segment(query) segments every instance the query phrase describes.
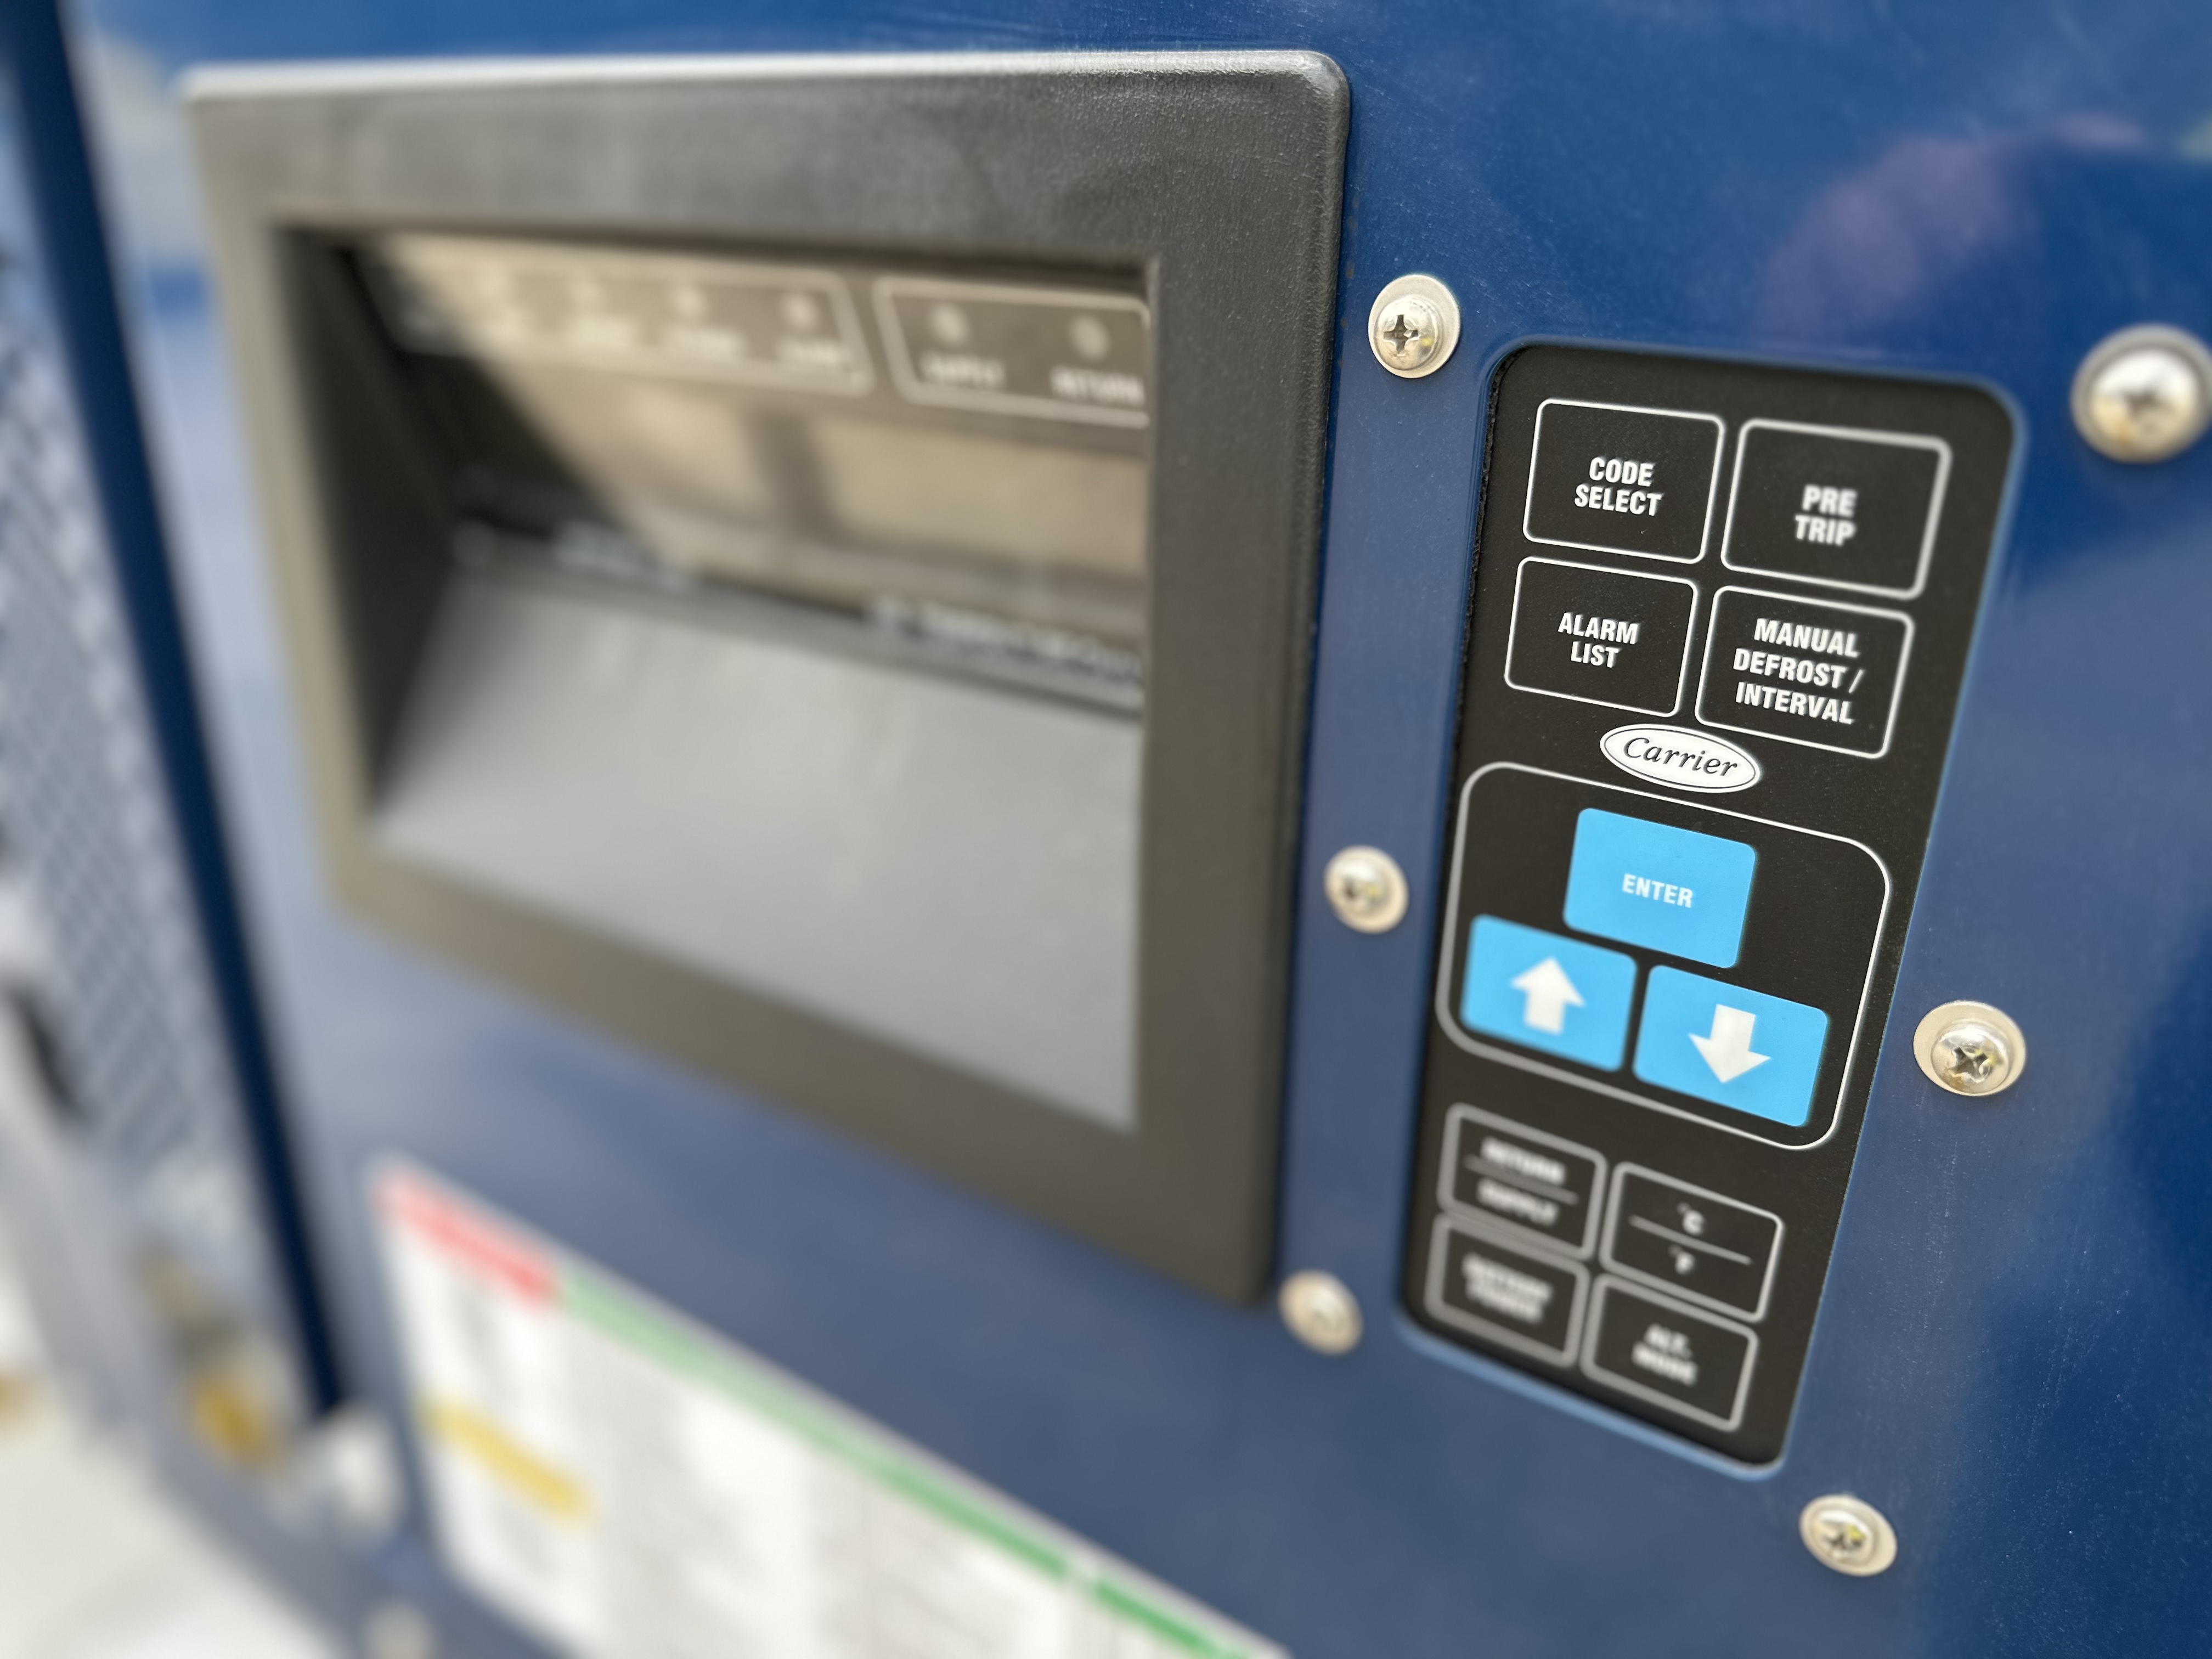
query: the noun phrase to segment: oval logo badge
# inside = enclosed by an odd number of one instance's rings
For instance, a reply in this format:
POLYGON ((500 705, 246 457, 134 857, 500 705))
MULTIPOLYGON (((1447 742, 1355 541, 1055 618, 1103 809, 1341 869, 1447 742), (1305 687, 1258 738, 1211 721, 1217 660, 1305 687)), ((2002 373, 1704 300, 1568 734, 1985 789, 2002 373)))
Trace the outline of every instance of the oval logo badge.
POLYGON ((1730 793, 1750 787, 1759 781, 1762 770, 1753 756, 1728 740, 1708 733, 1663 725, 1636 725, 1615 728, 1601 739, 1601 749, 1611 763, 1640 778, 1680 789, 1701 793, 1730 793))

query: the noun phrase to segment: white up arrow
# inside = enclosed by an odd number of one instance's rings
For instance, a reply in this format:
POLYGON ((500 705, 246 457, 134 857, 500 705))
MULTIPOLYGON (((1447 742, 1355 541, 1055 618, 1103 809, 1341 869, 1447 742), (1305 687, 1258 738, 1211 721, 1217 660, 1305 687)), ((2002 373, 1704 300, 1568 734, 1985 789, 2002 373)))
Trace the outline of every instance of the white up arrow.
POLYGON ((1585 1000, 1555 957, 1549 957, 1510 981, 1510 988, 1524 994, 1525 1002, 1522 1023, 1533 1030, 1557 1036, 1564 1031, 1565 1008, 1585 1006, 1585 1000))
POLYGON ((1750 1049, 1757 1018, 1753 1013, 1723 1005, 1716 1005, 1710 1036, 1690 1035, 1690 1038, 1720 1082, 1726 1083, 1767 1061, 1769 1055, 1754 1053, 1750 1049))

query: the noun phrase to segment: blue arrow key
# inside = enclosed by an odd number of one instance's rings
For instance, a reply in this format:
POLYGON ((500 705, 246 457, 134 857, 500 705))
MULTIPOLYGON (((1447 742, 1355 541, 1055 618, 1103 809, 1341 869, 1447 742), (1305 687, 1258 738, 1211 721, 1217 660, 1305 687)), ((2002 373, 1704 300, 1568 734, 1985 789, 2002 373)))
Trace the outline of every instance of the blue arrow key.
POLYGON ((1492 916, 1480 915, 1473 923, 1460 1018, 1470 1030, 1605 1069, 1616 1069, 1622 1061, 1637 972, 1635 961, 1620 953, 1492 916))

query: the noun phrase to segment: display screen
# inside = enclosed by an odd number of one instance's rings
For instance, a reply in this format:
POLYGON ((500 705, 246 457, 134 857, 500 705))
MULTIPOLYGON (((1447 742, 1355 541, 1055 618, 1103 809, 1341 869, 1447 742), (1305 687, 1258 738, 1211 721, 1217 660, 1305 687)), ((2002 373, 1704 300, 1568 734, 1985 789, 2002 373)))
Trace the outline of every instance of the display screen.
POLYGON ((805 607, 849 624, 856 645, 889 646, 924 662, 1126 708, 1140 701, 1145 648, 1152 381, 1150 313, 1139 295, 1089 280, 967 276, 848 262, 709 256, 585 242, 394 232, 359 241, 351 254, 445 457, 466 556, 537 561, 594 576, 805 607))

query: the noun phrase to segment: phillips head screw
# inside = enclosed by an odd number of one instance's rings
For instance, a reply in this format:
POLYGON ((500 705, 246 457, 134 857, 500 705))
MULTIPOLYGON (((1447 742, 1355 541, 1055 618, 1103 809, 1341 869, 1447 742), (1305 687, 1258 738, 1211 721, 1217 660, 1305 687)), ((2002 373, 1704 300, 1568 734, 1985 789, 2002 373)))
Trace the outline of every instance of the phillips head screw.
POLYGON ((2073 383, 2071 405, 2077 428, 2089 444, 2110 459, 2144 465, 2170 459, 2192 446, 2212 423, 2212 354, 2193 335, 2164 325, 2148 325, 2123 329, 2098 343, 2083 360, 2073 383))
POLYGON ((1954 1093, 1978 1097, 1996 1094, 2015 1083, 2026 1066, 2027 1045, 2019 1026, 1999 1009, 1978 1001, 1955 1001, 1939 1006, 1923 1018, 1915 1033, 1915 1054, 1923 1073, 1941 1087, 1954 1093))

